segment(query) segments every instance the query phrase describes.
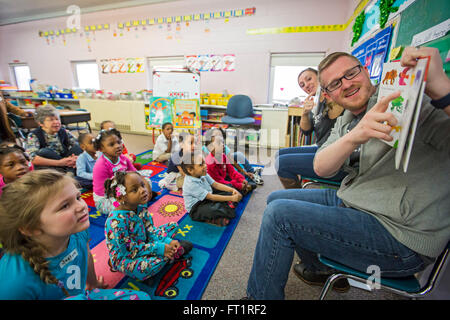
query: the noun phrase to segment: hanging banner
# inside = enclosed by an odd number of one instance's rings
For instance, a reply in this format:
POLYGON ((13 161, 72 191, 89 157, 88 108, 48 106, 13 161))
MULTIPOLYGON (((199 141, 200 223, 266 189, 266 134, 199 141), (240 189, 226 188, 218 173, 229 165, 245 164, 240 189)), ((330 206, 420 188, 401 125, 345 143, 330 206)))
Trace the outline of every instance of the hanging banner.
POLYGON ((128 73, 145 73, 145 58, 112 58, 110 59, 100 59, 99 62, 102 74, 107 74, 128 73))
POLYGON ((392 26, 389 26, 371 38, 366 41, 358 47, 353 50, 352 54, 360 60, 361 64, 369 70, 370 78, 374 85, 378 84, 381 78, 383 65, 386 59, 387 52, 389 47, 392 30, 392 26))

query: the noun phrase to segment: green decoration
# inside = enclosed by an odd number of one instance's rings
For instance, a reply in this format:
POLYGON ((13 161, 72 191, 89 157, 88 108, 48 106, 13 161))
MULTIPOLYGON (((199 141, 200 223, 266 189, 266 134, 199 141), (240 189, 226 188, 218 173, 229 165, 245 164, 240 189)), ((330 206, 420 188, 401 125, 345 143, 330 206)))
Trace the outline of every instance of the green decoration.
POLYGON ((351 45, 353 46, 355 42, 357 42, 361 36, 364 23, 365 19, 365 13, 363 9, 362 11, 355 20, 355 22, 352 28, 354 34, 353 35, 352 41, 351 45))
POLYGON ((398 9, 398 7, 392 7, 395 2, 395 0, 380 0, 380 21, 379 19, 380 28, 383 29, 389 17, 390 13, 396 12, 398 9))

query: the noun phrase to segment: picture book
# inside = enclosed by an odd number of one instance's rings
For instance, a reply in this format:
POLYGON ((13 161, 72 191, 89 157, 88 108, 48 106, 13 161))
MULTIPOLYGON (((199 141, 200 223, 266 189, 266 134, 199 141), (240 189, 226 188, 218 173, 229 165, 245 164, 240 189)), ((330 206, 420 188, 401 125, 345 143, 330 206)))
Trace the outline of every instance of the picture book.
POLYGON ((406 173, 410 153, 412 148, 418 115, 420 111, 423 94, 425 87, 429 61, 428 57, 417 60, 419 61, 414 68, 402 67, 400 61, 392 62, 384 64, 383 71, 379 88, 378 101, 394 92, 400 91, 400 96, 390 102, 386 112, 392 112, 398 121, 397 125, 393 128, 390 134, 394 139, 391 141, 383 141, 396 149, 395 156, 395 168, 399 169, 401 162, 406 173))
POLYGON ((173 99, 173 120, 174 128, 201 128, 200 110, 199 99, 173 99))
POLYGON ((147 128, 161 128, 162 124, 169 122, 173 122, 172 113, 172 99, 164 97, 151 97, 149 103, 149 108, 148 123, 147 128))

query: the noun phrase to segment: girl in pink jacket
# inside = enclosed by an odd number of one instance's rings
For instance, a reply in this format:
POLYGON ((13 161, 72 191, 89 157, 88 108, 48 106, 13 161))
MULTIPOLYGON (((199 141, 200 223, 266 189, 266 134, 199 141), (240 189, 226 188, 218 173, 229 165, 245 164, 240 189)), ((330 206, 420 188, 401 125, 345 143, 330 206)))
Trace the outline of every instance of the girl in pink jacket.
POLYGON ((228 185, 230 185, 244 194, 246 194, 254 189, 257 185, 250 185, 243 175, 239 173, 231 163, 226 156, 224 152, 224 146, 222 137, 218 136, 213 136, 210 143, 207 147, 210 152, 206 159, 207 168, 207 172, 216 182, 228 185))

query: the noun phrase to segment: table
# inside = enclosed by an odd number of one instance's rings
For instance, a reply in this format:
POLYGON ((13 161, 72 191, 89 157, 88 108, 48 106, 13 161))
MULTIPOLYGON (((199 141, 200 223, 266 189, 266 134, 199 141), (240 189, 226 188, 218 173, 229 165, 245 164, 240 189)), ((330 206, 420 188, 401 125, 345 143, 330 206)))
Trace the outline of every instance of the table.
MULTIPOLYGON (((92 132, 88 121, 92 120, 90 112, 82 111, 74 111, 58 110, 60 115, 61 123, 67 126, 68 125, 73 123, 77 123, 78 128, 78 123, 82 122, 86 122, 89 132, 92 132)), ((21 117, 22 121, 22 127, 26 129, 31 129, 39 127, 38 123, 34 119, 33 117, 21 117)))
MULTIPOLYGON (((91 119, 91 115, 90 112, 82 111, 73 111, 59 110, 60 115, 61 123, 67 126, 68 125, 76 122, 77 126, 73 128, 75 128, 76 131, 79 128, 78 123, 83 122, 87 124, 88 129, 91 134, 92 131, 88 121, 92 120, 91 119)), ((70 130, 69 126, 68 129, 70 130)))

